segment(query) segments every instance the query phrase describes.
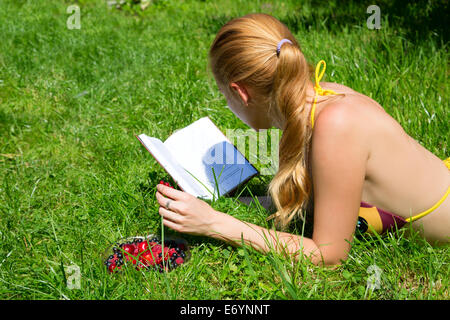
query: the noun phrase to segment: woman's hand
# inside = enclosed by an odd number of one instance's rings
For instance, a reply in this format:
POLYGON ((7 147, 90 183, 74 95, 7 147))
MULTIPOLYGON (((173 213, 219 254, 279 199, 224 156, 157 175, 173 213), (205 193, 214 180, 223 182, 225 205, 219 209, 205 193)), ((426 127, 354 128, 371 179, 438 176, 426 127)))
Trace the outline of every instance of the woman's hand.
POLYGON ((266 252, 273 249, 283 248, 289 246, 289 251, 292 252, 294 257, 298 257, 298 251, 301 250, 308 256, 320 255, 320 251, 313 240, 295 235, 274 231, 246 222, 237 219, 230 215, 215 210, 207 203, 185 192, 177 190, 162 184, 158 184, 156 195, 157 200, 160 205, 159 212, 163 219, 163 224, 177 232, 208 236, 217 239, 222 240, 235 246, 241 245, 243 241, 261 252, 266 252), (269 238, 271 242, 269 246, 267 242, 269 238))
POLYGON ((157 187, 156 198, 159 204, 160 204, 159 213, 163 218, 163 224, 168 227, 178 232, 199 235, 209 236, 213 231, 212 226, 214 221, 218 214, 208 203, 185 192, 160 184, 158 184, 157 187))

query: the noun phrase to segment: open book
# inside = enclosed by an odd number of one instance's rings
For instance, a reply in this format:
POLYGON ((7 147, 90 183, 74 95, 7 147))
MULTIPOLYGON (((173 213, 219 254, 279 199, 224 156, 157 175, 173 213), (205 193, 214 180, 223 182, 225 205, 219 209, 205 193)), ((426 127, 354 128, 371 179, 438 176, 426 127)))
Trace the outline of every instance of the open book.
POLYGON ((208 117, 203 117, 184 128, 177 130, 163 142, 159 139, 142 134, 137 137, 144 146, 156 160, 175 181, 182 190, 195 196, 206 199, 211 199, 226 195, 242 184, 246 182, 259 173, 257 170, 208 117))

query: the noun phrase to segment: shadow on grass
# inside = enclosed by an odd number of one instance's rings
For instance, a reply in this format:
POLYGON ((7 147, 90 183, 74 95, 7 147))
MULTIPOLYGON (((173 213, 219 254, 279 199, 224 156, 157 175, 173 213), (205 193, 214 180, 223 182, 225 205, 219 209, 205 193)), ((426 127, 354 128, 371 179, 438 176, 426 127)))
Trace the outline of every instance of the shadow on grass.
MULTIPOLYGON (((377 0, 376 3, 351 0, 333 0, 318 2, 307 2, 298 4, 296 9, 283 16, 268 12, 273 15, 286 25, 294 34, 311 29, 320 29, 325 28, 332 32, 339 32, 345 27, 359 26, 366 27, 366 21, 374 13, 367 13, 368 6, 375 4, 380 8, 381 22, 386 16, 390 28, 398 31, 402 30, 406 38, 412 42, 419 42, 430 37, 435 36, 443 42, 438 45, 447 43, 450 35, 447 31, 449 4, 449 0, 437 1, 428 1, 422 0, 418 1, 396 0, 377 0)), ((208 17, 204 27, 209 34, 216 34, 223 25, 234 17, 223 15, 215 15, 208 17)))

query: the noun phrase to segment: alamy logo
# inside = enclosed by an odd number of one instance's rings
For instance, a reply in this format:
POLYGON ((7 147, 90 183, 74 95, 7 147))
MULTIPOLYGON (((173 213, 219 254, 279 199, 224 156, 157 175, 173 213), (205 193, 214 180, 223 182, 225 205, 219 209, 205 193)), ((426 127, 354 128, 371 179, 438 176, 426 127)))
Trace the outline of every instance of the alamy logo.
POLYGON ((368 277, 366 285, 367 289, 371 290, 372 291, 376 289, 380 289, 382 271, 377 265, 373 264, 374 265, 370 265, 367 269, 367 273, 371 275, 368 277))
POLYGON ((366 22, 367 28, 372 30, 375 29, 380 29, 381 27, 380 18, 381 20, 381 11, 379 6, 375 5, 370 5, 367 9, 366 13, 371 14, 368 18, 366 22))
POLYGON ((66 12, 67 14, 71 14, 68 18, 66 24, 68 29, 70 30, 77 29, 81 29, 80 12, 80 7, 77 5, 71 5, 67 8, 66 12))
POLYGON ((81 287, 81 274, 79 266, 75 265, 70 265, 65 270, 68 275, 66 284, 68 289, 80 289, 81 287))
POLYGON ((222 164, 244 164, 248 149, 248 161, 253 164, 259 163, 261 165, 260 172, 261 175, 274 175, 278 169, 279 163, 279 130, 274 129, 270 130, 270 135, 267 130, 261 130, 257 131, 250 129, 245 130, 241 129, 226 129, 226 136, 232 144, 225 143, 215 145, 205 157, 203 161, 209 165, 213 164, 217 165, 222 164), (270 153, 268 153, 269 137, 270 136, 270 153), (233 145, 241 152, 243 156, 238 153, 233 145))

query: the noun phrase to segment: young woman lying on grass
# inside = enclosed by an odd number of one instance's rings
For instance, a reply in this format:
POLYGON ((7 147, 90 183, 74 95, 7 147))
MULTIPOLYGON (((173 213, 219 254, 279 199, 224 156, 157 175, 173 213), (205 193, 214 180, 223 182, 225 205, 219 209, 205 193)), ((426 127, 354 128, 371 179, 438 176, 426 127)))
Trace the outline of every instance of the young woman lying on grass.
POLYGON ((420 231, 429 242, 448 242, 450 227, 450 176, 448 165, 450 158, 443 162, 405 133, 401 126, 374 100, 343 85, 335 83, 319 82, 326 66, 322 60, 315 70, 308 64, 295 38, 283 24, 273 17, 263 14, 252 14, 228 22, 218 33, 209 51, 210 65, 218 86, 235 115, 255 130, 276 127, 283 131, 279 149, 279 169, 270 184, 268 190, 277 209, 275 216, 276 222, 283 227, 287 226, 295 216, 301 216, 312 200, 314 213, 313 239, 268 229, 241 221, 231 216, 213 209, 209 204, 186 193, 163 185, 158 185, 156 195, 164 225, 178 232, 208 236, 239 245, 242 237, 245 242, 258 250, 265 251, 272 249, 286 250, 295 257, 302 253, 316 264, 335 265, 346 259, 356 229, 382 233, 394 227, 412 223, 413 228, 420 231))

